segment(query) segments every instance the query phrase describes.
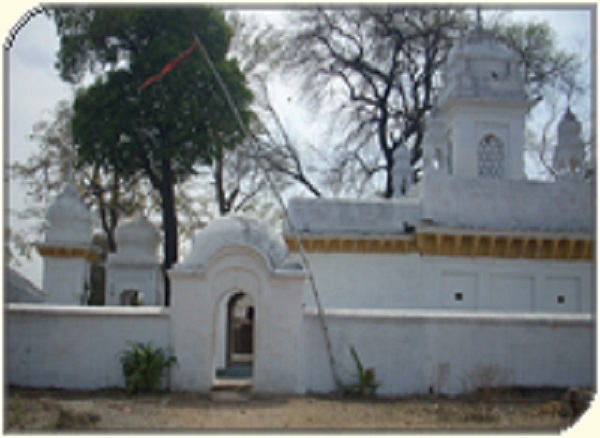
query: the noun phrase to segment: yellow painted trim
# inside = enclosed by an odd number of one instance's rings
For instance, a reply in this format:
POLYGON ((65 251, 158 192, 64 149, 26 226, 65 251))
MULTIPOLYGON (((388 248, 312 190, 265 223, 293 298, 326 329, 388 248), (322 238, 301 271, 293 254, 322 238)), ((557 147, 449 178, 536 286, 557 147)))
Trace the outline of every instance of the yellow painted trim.
MULTIPOLYGON (((308 252, 343 253, 410 253, 417 252, 417 245, 415 239, 409 238, 396 239, 392 238, 382 239, 372 239, 345 237, 302 237, 302 245, 304 250, 308 252)), ((285 235, 284 239, 291 252, 298 252, 298 245, 296 239, 285 235)))
POLYGON ((64 247, 42 246, 41 245, 36 248, 41 256, 45 256, 63 258, 85 258, 89 262, 93 264, 97 262, 99 258, 99 254, 91 249, 82 247, 64 247))
MULTIPOLYGON (((550 236, 497 234, 489 233, 478 233, 423 231, 409 237, 390 237, 380 236, 369 238, 360 238, 345 236, 336 237, 314 236, 302 236, 302 244, 305 251, 315 253, 366 253, 399 254, 416 253, 435 256, 488 257, 513 259, 518 258, 549 260, 592 260, 594 255, 594 240, 583 237, 550 236)), ((291 252, 298 252, 297 240, 290 236, 284 236, 286 242, 291 252)))

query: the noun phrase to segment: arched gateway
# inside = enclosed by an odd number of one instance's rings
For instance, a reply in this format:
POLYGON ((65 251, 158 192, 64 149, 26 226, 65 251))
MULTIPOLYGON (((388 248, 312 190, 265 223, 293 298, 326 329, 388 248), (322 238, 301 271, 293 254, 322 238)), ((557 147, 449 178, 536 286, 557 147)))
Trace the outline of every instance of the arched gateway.
POLYGON ((243 379, 257 392, 304 392, 303 369, 303 308, 302 299, 305 275, 300 265, 289 261, 286 244, 267 224, 254 219, 238 216, 218 219, 196 235, 190 254, 170 272, 172 295, 171 313, 173 345, 179 366, 172 368, 172 385, 173 389, 207 391, 228 378, 243 379))

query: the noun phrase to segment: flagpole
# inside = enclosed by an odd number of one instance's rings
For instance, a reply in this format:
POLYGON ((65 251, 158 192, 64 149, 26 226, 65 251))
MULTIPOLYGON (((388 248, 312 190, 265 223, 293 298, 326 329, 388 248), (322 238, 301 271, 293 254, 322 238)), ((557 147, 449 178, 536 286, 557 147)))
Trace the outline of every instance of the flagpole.
MULTIPOLYGON (((259 163, 259 167, 263 171, 266 180, 281 207, 283 211, 296 242, 299 254, 308 272, 308 278, 317 306, 318 315, 321 327, 323 331, 332 375, 335 384, 338 390, 342 388, 342 382, 338 373, 327 325, 325 321, 325 313, 322 305, 314 276, 311 269, 310 262, 305 252, 301 237, 297 228, 293 222, 281 195, 276 188, 267 170, 259 163)), ((233 113, 244 135, 251 139, 256 147, 258 143, 256 136, 247 129, 245 124, 239 113, 237 107, 233 101, 229 92, 220 75, 216 69, 209 55, 196 34, 194 34, 194 38, 204 57, 212 73, 222 90, 228 105, 233 113)))
POLYGON ((238 110, 230 95, 220 75, 216 69, 208 53, 195 32, 193 35, 196 43, 198 46, 210 68, 213 75, 215 77, 221 88, 229 106, 233 113, 236 118, 236 120, 245 135, 249 137, 253 137, 247 129, 244 122, 240 115, 238 110))

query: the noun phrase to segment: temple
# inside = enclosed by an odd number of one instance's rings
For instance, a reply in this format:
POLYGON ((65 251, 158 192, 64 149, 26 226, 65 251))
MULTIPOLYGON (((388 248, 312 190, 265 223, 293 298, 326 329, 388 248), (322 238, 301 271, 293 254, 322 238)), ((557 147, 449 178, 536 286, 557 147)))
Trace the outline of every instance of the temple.
POLYGON ((558 126, 558 140, 553 161, 553 181, 528 181, 525 171, 525 117, 534 103, 528 99, 518 56, 478 25, 451 50, 443 75, 444 88, 426 122, 422 171, 417 181, 410 165, 410 149, 399 147, 394 156, 395 198, 388 200, 327 199, 292 199, 287 206, 289 213, 281 232, 259 219, 237 216, 216 219, 196 234, 190 250, 169 272, 172 298, 170 308, 163 305, 163 277, 158 252, 160 232, 141 215, 121 223, 116 233, 118 250, 107 259, 104 306, 88 306, 90 268, 99 255, 92 243, 91 217, 71 182, 48 209, 48 231, 38 250, 44 258, 44 289, 28 302, 7 305, 7 382, 14 385, 80 388, 123 386, 118 357, 130 341, 148 342, 172 352, 179 360, 163 384, 174 390, 208 391, 233 381, 257 392, 280 393, 330 392, 346 381, 355 369, 349 348, 355 348, 365 364, 376 371, 380 394, 457 393, 484 366, 498 371, 496 384, 527 386, 592 386, 594 382, 594 212, 592 184, 586 180, 584 143, 581 138, 581 124, 568 108, 558 126))

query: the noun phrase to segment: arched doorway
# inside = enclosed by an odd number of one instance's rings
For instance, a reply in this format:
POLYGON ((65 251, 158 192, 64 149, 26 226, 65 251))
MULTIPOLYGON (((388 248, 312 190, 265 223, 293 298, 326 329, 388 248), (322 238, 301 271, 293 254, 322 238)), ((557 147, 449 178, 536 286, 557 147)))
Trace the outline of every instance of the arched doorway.
POLYGON ((224 356, 219 362, 225 365, 216 369, 216 377, 220 379, 251 379, 254 361, 254 324, 255 310, 250 296, 242 292, 237 292, 225 300, 224 317, 224 324, 221 326, 223 331, 224 348, 220 349, 224 356))

